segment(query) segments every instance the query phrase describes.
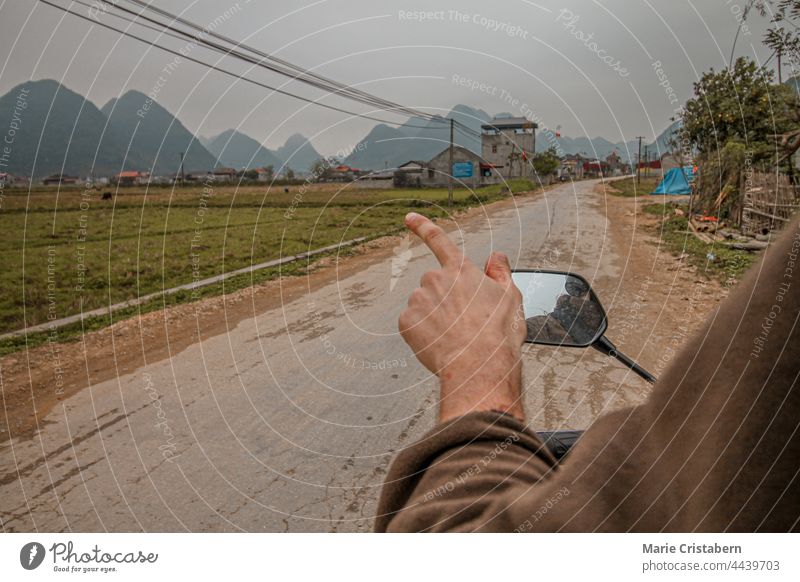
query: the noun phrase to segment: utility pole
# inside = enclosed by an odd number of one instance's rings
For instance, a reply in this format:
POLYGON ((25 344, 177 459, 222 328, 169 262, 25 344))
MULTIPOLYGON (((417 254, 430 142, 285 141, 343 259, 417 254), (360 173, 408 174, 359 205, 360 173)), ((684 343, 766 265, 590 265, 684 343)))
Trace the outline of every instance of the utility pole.
POLYGON ((638 136, 638 152, 637 156, 636 175, 636 180, 637 186, 640 182, 640 172, 641 156, 641 152, 642 142, 643 136, 638 136))
POLYGON ((648 147, 649 146, 645 145, 645 174, 647 176, 649 176, 649 158, 648 147))
POLYGON ((449 155, 448 189, 448 206, 453 207, 453 179, 454 135, 454 119, 450 117, 450 132, 449 155))
POLYGON ((180 183, 182 187, 184 184, 184 152, 180 152, 180 183))

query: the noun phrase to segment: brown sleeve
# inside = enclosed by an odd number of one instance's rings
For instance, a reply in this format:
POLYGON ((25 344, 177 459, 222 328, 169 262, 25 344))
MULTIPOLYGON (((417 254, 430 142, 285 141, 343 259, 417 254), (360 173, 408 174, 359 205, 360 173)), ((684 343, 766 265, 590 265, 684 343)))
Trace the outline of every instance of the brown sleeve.
POLYGON ((488 414, 471 414, 436 428, 421 441, 401 452, 391 468, 379 503, 376 531, 787 531, 800 529, 800 256, 800 231, 795 221, 706 323, 703 330, 686 343, 656 384, 647 403, 605 416, 590 426, 564 464, 556 472, 536 438, 514 419, 488 414), (481 466, 484 456, 511 437, 513 442, 485 466, 481 466), (471 467, 481 468, 477 475, 468 475, 471 467))
POLYGON ((499 413, 481 412, 470 414, 436 426, 418 441, 402 451, 394 461, 383 487, 375 524, 376 531, 471 531, 485 522, 484 513, 497 497, 502 497, 515 486, 533 483, 545 476, 555 467, 555 460, 537 436, 512 417, 499 413))

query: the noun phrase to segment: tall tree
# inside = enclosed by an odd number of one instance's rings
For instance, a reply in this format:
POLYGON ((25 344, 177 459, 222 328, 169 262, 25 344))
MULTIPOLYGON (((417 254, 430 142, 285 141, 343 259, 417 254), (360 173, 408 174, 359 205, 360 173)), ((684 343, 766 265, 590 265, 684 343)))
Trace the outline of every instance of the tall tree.
POLYGON ((694 96, 687 101, 682 115, 684 138, 689 140, 701 156, 707 156, 722 149, 730 142, 741 144, 747 149, 754 162, 782 161, 798 148, 788 152, 776 138, 797 130, 800 126, 797 93, 788 86, 775 84, 773 72, 757 66, 755 62, 744 57, 739 57, 731 68, 719 71, 711 70, 703 75, 694 85, 694 96))

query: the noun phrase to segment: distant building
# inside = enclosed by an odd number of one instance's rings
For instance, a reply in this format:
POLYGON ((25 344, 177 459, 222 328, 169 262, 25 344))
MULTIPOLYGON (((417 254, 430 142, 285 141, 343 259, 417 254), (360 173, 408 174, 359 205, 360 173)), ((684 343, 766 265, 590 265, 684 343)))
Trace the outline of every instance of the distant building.
POLYGON ((150 176, 148 172, 128 171, 124 171, 117 174, 112 177, 112 182, 120 186, 128 186, 148 184, 150 176))
POLYGON ((360 169, 351 167, 347 165, 340 165, 329 169, 328 176, 330 181, 346 182, 350 182, 356 179, 361 173, 360 169))
POLYGON ((42 179, 42 183, 45 185, 74 185, 79 182, 79 178, 75 176, 71 176, 58 173, 60 174, 53 174, 42 179))
POLYGON ((393 180, 396 187, 421 187, 423 184, 423 174, 428 173, 427 162, 412 160, 401 165, 395 170, 393 180))
POLYGON ((271 169, 263 168, 259 168, 256 170, 257 176, 257 180, 260 182, 268 182, 272 180, 274 176, 274 171, 271 169))
POLYGON ((213 170, 214 181, 227 182, 235 180, 237 176, 237 171, 233 168, 225 167, 221 167, 213 170))
POLYGON ((389 188, 393 187, 395 171, 393 170, 381 170, 362 174, 357 180, 352 183, 354 187, 358 188, 381 189, 389 188))
POLYGON ((535 131, 539 125, 523 117, 512 117, 508 118, 494 118, 488 123, 482 125, 481 148, 485 174, 491 175, 496 174, 504 178, 525 177, 530 178, 534 177, 535 173, 531 163, 535 150, 535 131))
POLYGON ((661 169, 662 166, 661 159, 654 159, 656 160, 639 161, 638 167, 642 169, 652 169, 656 170, 661 169))
POLYGON ((559 177, 564 179, 579 180, 584 178, 584 164, 587 160, 579 154, 567 154, 562 160, 559 170, 559 177))
MULTIPOLYGON (((394 185, 398 187, 437 187, 448 186, 450 172, 449 170, 450 150, 448 146, 427 162, 419 161, 410 161, 398 167, 394 174, 394 185)), ((459 146, 453 146, 453 167, 452 172, 454 186, 478 187, 485 181, 481 171, 482 158, 469 149, 459 146)))
POLYGON ((605 163, 607 167, 607 174, 610 176, 618 176, 623 175, 624 171, 626 165, 624 164, 620 155, 616 151, 612 151, 605 159, 605 163))
POLYGON ((21 187, 30 185, 30 181, 27 177, 14 175, 10 173, 0 172, 0 187, 21 187))

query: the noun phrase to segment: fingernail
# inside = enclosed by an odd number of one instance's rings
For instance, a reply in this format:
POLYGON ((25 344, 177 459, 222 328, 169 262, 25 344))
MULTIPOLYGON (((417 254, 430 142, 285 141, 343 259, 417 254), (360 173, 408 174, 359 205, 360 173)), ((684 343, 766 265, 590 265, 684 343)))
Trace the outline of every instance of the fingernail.
POLYGON ((421 217, 422 216, 415 212, 409 212, 405 217, 405 224, 409 224, 414 221, 421 217))

